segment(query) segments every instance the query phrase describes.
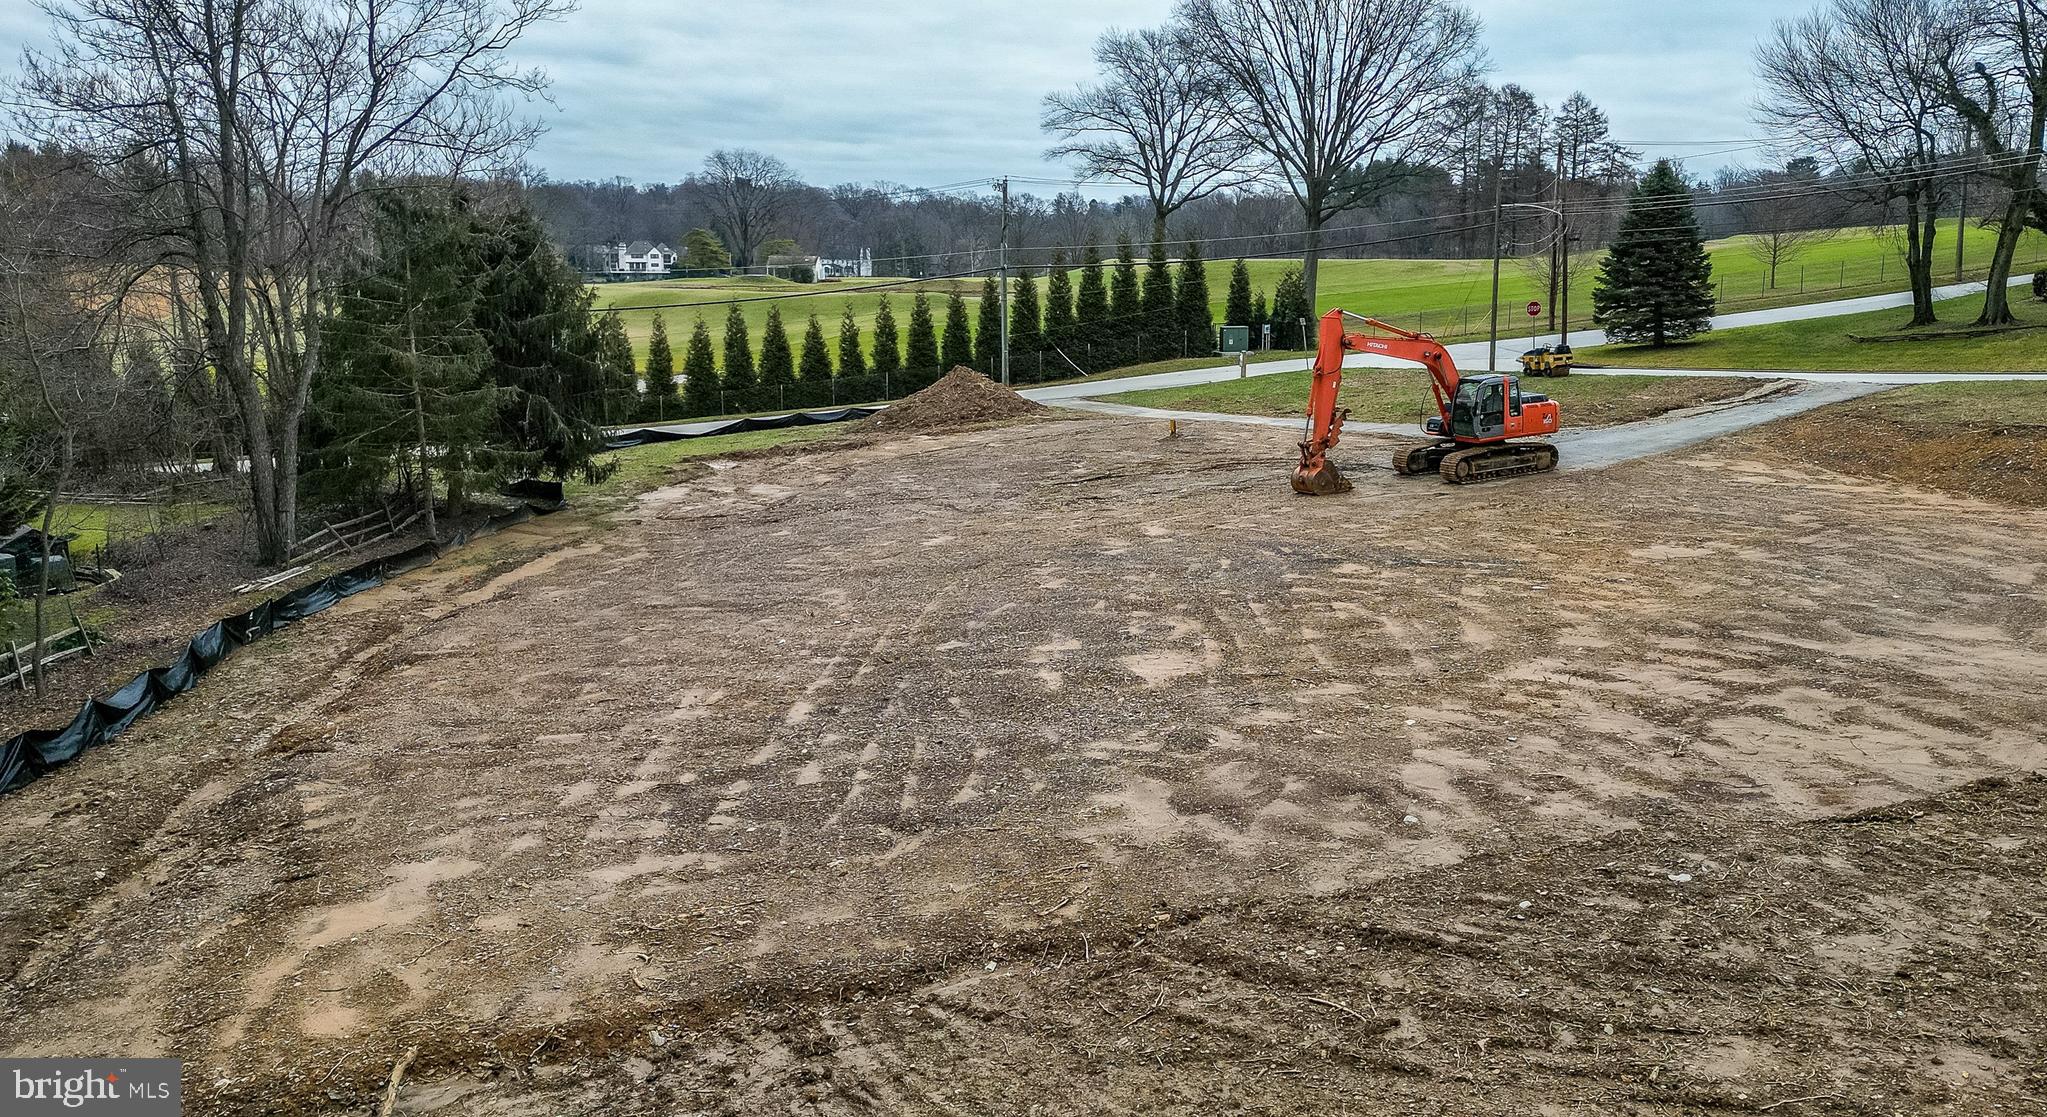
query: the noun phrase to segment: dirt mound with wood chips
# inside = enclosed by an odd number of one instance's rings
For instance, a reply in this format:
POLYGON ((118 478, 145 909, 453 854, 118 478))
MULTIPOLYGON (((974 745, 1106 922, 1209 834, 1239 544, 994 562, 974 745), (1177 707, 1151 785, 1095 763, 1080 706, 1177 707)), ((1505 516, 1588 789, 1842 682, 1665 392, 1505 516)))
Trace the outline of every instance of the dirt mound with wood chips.
POLYGON ((865 423, 865 429, 890 432, 943 429, 1018 417, 1046 410, 1044 406, 1023 397, 1010 388, 997 384, 981 373, 966 366, 957 366, 934 384, 891 405, 865 423))

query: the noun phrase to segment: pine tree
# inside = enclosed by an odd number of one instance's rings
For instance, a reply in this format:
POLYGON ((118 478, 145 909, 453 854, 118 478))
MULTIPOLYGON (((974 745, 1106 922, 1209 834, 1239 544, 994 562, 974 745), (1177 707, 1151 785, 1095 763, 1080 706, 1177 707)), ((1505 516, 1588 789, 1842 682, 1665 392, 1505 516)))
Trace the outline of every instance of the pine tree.
POLYGON ((1260 344, 1263 329, 1270 325, 1271 320, 1266 293, 1262 288, 1257 291, 1253 301, 1250 322, 1252 333, 1252 342, 1254 346, 1260 344))
POLYGON ((476 302, 476 327, 489 350, 486 376, 502 389, 494 439, 500 457, 509 450, 537 456, 529 461, 559 478, 602 453, 607 437, 602 425, 606 405, 618 397, 617 371, 599 358, 599 324, 592 312, 594 294, 580 274, 555 251, 537 218, 524 208, 473 218, 482 234, 474 263, 482 287, 476 302))
POLYGON ((927 383, 938 371, 940 356, 935 326, 927 294, 919 289, 914 298, 906 338, 904 361, 906 368, 912 379, 919 383, 927 383))
POLYGON ((1103 339, 1109 343, 1112 355, 1104 367, 1113 367, 1133 363, 1138 360, 1135 340, 1141 320, 1141 295, 1132 244, 1127 236, 1120 239, 1110 283, 1109 314, 1103 339))
POLYGON ((683 368, 684 380, 684 412, 692 417, 720 413, 720 385, 710 330, 702 317, 697 317, 686 350, 683 368))
POLYGON ((676 388, 674 359, 663 316, 657 313, 652 319, 644 379, 646 396, 649 400, 666 401, 674 396, 676 388))
POLYGON ((1151 244, 1142 286, 1140 332, 1144 359, 1157 360, 1178 355, 1182 341, 1181 332, 1177 325, 1173 277, 1161 243, 1155 239, 1151 244))
POLYGON ((971 322, 963 299, 955 290, 948 299, 946 318, 943 329, 941 367, 947 371, 960 366, 972 367, 974 360, 974 342, 971 322))
POLYGON ((1012 281, 1014 303, 1010 309, 1010 340, 1012 359, 1012 379, 1035 378, 1044 363, 1044 337, 1037 285, 1028 267, 1019 267, 1012 281))
POLYGON ((984 279, 978 307, 978 326, 975 339, 975 354, 981 370, 992 377, 999 376, 1002 312, 1000 287, 995 276, 984 279))
POLYGON ((1249 269, 1245 260, 1239 258, 1232 267, 1225 312, 1225 325, 1247 325, 1252 327, 1254 334, 1260 322, 1255 318, 1249 269))
POLYGON ((1072 278, 1062 252, 1054 251, 1047 286, 1044 314, 1046 342, 1048 346, 1065 351, 1071 351, 1077 335, 1077 325, 1072 278))
POLYGON ((1630 196, 1629 205, 1601 267, 1593 291, 1594 320, 1612 340, 1661 346, 1708 331, 1714 306, 1711 282, 1711 265, 1691 201, 1691 193, 1669 160, 1659 160, 1630 196))
POLYGON ((827 386, 824 381, 831 381, 831 348, 825 345, 825 326, 817 320, 817 315, 811 315, 811 324, 802 329, 802 358, 796 361, 796 378, 807 386, 818 391, 812 395, 821 395, 827 386))
POLYGON ((430 536, 437 536, 433 494, 437 485, 445 486, 451 511, 457 511, 469 481, 493 462, 492 429, 498 406, 497 389, 484 377, 486 343, 474 324, 479 285, 476 229, 463 209, 395 192, 377 200, 372 255, 341 292, 327 326, 329 375, 320 386, 321 411, 331 422, 308 446, 310 491, 355 494, 378 491, 393 471, 415 480, 426 495, 425 523, 430 536))
MULTIPOLYGON (((724 329, 721 381, 725 392, 732 394, 751 394, 758 384, 751 347, 748 324, 740 307, 735 303, 730 307, 724 329)), ((741 410, 747 409, 742 403, 741 410)))
POLYGON ((785 389, 794 379, 794 355, 778 304, 771 304, 764 327, 759 366, 761 386, 764 390, 763 399, 778 407, 786 397, 779 389, 785 389))
POLYGON ((1298 267, 1290 267, 1282 275, 1273 294, 1271 317, 1275 347, 1286 349, 1308 349, 1307 330, 1312 330, 1312 321, 1305 328, 1302 323, 1313 318, 1307 302, 1306 290, 1301 271, 1298 267))
POLYGON ((900 373, 903 366, 897 326, 894 319, 888 296, 884 294, 880 297, 876 313, 871 365, 873 374, 885 379, 900 373))
POLYGON ((1190 241, 1187 245, 1177 279, 1176 296, 1176 315, 1188 348, 1188 355, 1205 355, 1214 351, 1214 329, 1204 262, 1197 242, 1190 241))
POLYGON ((1075 358, 1082 361, 1091 356, 1086 350, 1104 343, 1110 330, 1107 323, 1110 314, 1107 287, 1104 280, 1101 257, 1097 248, 1091 244, 1083 254, 1081 273, 1075 301, 1076 339, 1084 352, 1075 358))
POLYGON ((602 418, 605 423, 619 422, 629 416, 638 390, 637 360, 622 317, 615 309, 600 314, 595 326, 595 361, 601 372, 600 389, 602 401, 602 418))
MULTIPOLYGON (((839 333, 838 376, 842 378, 864 377, 867 371, 865 358, 861 346, 859 324, 849 303, 843 312, 839 333)), ((849 390, 859 391, 857 387, 849 390)))

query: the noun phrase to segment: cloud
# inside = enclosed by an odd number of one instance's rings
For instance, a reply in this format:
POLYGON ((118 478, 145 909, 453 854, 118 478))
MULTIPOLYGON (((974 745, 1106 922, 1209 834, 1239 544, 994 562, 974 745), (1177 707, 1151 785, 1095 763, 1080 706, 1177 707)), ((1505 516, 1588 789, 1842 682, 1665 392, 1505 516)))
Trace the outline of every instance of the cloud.
MULTIPOLYGON (((1091 78, 1093 41, 1105 28, 1154 25, 1168 16, 1172 0, 853 0, 586 0, 573 16, 534 31, 517 49, 520 60, 553 76, 550 100, 530 107, 550 128, 531 160, 557 179, 626 177, 641 182, 678 181, 718 147, 747 146, 777 154, 812 182, 891 181, 928 185, 1011 174, 1061 176, 1066 170, 1044 164, 1038 117, 1042 95, 1091 78)), ((1725 0, 1685 6, 1642 0, 1477 0, 1493 62, 1493 82, 1517 81, 1551 106, 1580 89, 1610 113, 1617 137, 1634 140, 1716 140, 1751 136, 1752 45, 1785 10, 1781 0, 1725 0)), ((11 58, 46 34, 48 24, 28 0, 0 0, 0 58, 11 58)), ((1694 173, 1761 154, 1748 152, 1695 161, 1694 173)), ((1703 150, 1650 147, 1651 156, 1703 150)))

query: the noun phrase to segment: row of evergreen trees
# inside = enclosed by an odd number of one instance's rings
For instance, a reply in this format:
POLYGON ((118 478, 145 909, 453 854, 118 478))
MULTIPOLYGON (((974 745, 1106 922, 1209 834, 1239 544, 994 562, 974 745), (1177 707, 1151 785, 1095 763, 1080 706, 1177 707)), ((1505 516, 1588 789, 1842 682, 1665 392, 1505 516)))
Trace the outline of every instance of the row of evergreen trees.
MULTIPOLYGON (((831 340, 819 316, 812 314, 794 344, 779 303, 770 306, 757 352, 741 304, 729 306, 721 338, 699 317, 678 358, 665 322, 658 314, 652 324, 644 376, 647 412, 695 415, 875 398, 915 390, 952 367, 966 365, 994 375, 998 367, 1003 307, 998 280, 985 278, 976 315, 958 290, 944 298, 942 313, 926 290, 914 293, 906 325, 899 324, 889 297, 882 295, 874 318, 872 347, 862 347, 860 322, 848 305, 831 340)), ((1141 266, 1126 238, 1110 262, 1091 246, 1074 267, 1056 253, 1041 291, 1029 269, 1019 269, 1008 307, 1012 380, 1029 382, 1214 351, 1214 329, 1205 266, 1198 245, 1189 244, 1176 268, 1156 241, 1141 266)), ((1232 272, 1230 322, 1273 321, 1306 305, 1297 272, 1282 280, 1268 316, 1263 292, 1252 295, 1248 270, 1240 259, 1232 272)))

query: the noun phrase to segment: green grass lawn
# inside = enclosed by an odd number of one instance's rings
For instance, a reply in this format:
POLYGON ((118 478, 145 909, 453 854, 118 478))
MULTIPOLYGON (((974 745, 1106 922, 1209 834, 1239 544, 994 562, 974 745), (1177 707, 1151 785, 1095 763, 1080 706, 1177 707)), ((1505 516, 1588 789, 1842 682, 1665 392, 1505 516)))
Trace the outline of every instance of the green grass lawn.
MULTIPOLYGON (((1526 385, 1559 401, 1564 427, 1599 426, 1638 420, 1674 409, 1740 394, 1755 386, 1755 380, 1725 377, 1576 376, 1527 380, 1526 385)), ((1312 376, 1306 372, 1276 374, 1202 385, 1136 391, 1105 397, 1108 401, 1168 409, 1251 415, 1294 416, 1303 415, 1312 376)), ((1340 406, 1349 407, 1354 421, 1387 423, 1416 422, 1435 408, 1425 371, 1370 369, 1347 372, 1339 396, 1340 406)))
MULTIPOLYGON (((1451 339, 1482 337, 1487 328, 1492 266, 1488 260, 1330 259, 1321 264, 1317 302, 1322 310, 1338 307, 1451 339)), ((1752 238, 1734 237, 1709 243, 1721 311, 1728 312, 1798 304, 1904 289, 1899 243, 1893 234, 1856 228, 1843 230, 1780 269, 1777 288, 1766 291, 1766 268, 1749 250, 1752 238)), ((845 307, 852 306, 870 350, 872 318, 882 292, 847 292, 847 288, 888 280, 850 280, 834 284, 802 284, 759 277, 596 284, 597 307, 626 309, 681 302, 687 307, 663 311, 678 361, 698 313, 721 339, 727 300, 771 294, 801 294, 778 303, 742 303, 757 348, 769 305, 780 305, 793 345, 798 346, 809 315, 816 312, 836 355, 837 328, 845 307)), ((1501 320, 1504 337, 1522 337, 1530 322, 1522 309, 1529 300, 1546 297, 1533 272, 1511 259, 1502 268, 1501 320)), ((888 291, 900 329, 906 329, 910 302, 920 287, 928 291, 942 326, 944 296, 957 288, 968 300, 970 317, 978 312, 979 279, 938 281, 888 291)), ((1232 260, 1225 255, 1207 260, 1211 307, 1218 323, 1223 315, 1232 260)), ((1249 260, 1253 286, 1270 294, 1285 270, 1299 265, 1297 260, 1249 260)), ((1986 267, 1995 231, 1970 229, 1965 268, 1976 279, 1986 267)), ((2018 250, 2019 272, 2047 262, 2047 235, 2028 230, 2018 250)), ((1592 267, 1574 283, 1573 322, 1589 327, 1592 267)), ((653 314, 635 310, 623 315, 642 360, 653 314)), ((1941 260, 1951 260, 1955 222, 1943 222, 1938 241, 1941 260)), ((1937 281, 1952 282, 1952 270, 1943 266, 1937 281)), ((1283 336, 1277 344, 1296 344, 1283 336)))
POLYGON ((1912 385, 1880 393, 1863 400, 1872 410, 1894 420, 1980 429, 2028 427, 2047 433, 2047 381, 1987 381, 1912 385))
MULTIPOLYGON (((127 505, 59 503, 54 518, 54 529, 57 534, 74 536, 70 545, 74 561, 83 564, 91 562, 93 553, 110 542, 206 522, 233 511, 229 505, 210 503, 186 503, 167 505, 127 505)), ((40 519, 31 521, 40 526, 40 519)))
MULTIPOLYGON (((1618 344, 1578 349, 1580 361, 1618 367, 1889 371, 2047 372, 2047 307, 2015 293, 2013 312, 2024 322, 2044 327, 1987 336, 1877 343, 1853 341, 1850 335, 1877 336, 1902 330, 1910 310, 1895 309, 1845 316, 1714 331, 1696 340, 1662 348, 1618 344)), ((1981 295, 1936 303, 1943 326, 1966 328, 1981 308, 1981 295)))

